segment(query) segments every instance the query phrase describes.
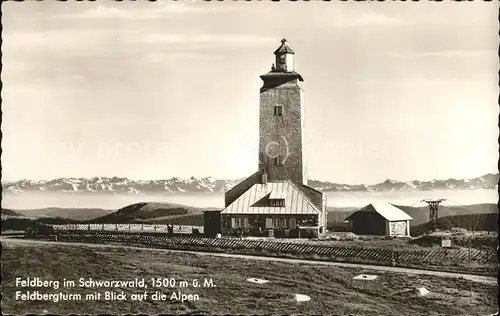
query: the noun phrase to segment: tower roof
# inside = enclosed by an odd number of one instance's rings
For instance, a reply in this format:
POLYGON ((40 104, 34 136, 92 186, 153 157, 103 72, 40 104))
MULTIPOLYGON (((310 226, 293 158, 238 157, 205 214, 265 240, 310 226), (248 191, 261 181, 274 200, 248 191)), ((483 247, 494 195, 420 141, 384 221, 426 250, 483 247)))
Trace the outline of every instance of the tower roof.
POLYGON ((274 53, 275 55, 286 54, 294 54, 294 51, 285 43, 287 42, 285 38, 284 37, 281 41, 282 44, 281 45, 274 53))
POLYGON ((271 71, 259 77, 264 80, 271 79, 282 79, 288 81, 292 80, 297 79, 302 82, 304 81, 301 75, 294 71, 288 72, 271 71))
MULTIPOLYGON (((413 218, 397 207, 389 203, 372 203, 362 208, 354 213, 362 212, 368 212, 373 211, 379 214, 388 221, 396 221, 413 220, 413 218)), ((353 212, 346 220, 350 220, 354 214, 353 212)))
POLYGON ((322 205, 318 205, 311 200, 309 195, 304 192, 298 185, 289 180, 284 181, 275 181, 264 184, 260 183, 255 183, 225 208, 222 210, 221 214, 289 214, 316 214, 320 213, 322 209, 322 205), (285 205, 281 207, 272 206, 267 203, 271 198, 279 198, 285 200, 285 205))

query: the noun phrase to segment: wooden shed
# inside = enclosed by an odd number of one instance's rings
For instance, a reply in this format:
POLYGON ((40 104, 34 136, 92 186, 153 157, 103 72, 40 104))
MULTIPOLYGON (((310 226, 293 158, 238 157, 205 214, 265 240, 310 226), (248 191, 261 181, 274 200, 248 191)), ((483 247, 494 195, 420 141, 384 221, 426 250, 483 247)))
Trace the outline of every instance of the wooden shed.
POLYGON ((372 203, 356 211, 346 219, 349 223, 350 231, 359 235, 382 235, 400 237, 410 237, 410 221, 414 219, 400 209, 393 205, 388 203, 372 203))
POLYGON ((216 235, 221 233, 221 211, 219 210, 206 210, 208 211, 204 211, 204 235, 210 237, 215 237, 216 235))

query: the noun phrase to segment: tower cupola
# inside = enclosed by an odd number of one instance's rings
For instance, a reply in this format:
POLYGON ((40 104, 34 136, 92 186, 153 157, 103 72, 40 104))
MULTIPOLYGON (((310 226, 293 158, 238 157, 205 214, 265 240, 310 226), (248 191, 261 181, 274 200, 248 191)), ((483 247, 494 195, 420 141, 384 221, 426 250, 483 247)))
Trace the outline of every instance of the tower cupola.
POLYGON ((294 71, 294 51, 288 46, 285 37, 281 41, 281 46, 274 52, 275 58, 275 66, 273 67, 273 71, 282 72, 290 72, 294 71))

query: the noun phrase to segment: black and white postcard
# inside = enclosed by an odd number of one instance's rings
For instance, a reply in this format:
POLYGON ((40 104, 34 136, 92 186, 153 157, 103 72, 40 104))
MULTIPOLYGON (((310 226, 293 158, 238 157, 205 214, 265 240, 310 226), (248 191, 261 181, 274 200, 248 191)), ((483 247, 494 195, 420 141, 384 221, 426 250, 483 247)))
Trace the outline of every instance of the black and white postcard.
POLYGON ((4 314, 96 315, 100 314, 241 315, 377 315, 498 316, 498 195, 499 169, 498 2, 310 1, 102 1, 7 1, 2 3, 1 239, 2 309, 4 314))

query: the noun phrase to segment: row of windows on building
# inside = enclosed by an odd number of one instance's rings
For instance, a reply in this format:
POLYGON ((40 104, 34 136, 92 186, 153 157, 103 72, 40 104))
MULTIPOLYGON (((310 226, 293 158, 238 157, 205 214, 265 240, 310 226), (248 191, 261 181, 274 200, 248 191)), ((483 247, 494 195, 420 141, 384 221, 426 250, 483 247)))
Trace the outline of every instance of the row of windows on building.
POLYGON ((285 199, 270 199, 270 205, 274 207, 284 207, 285 205, 285 199))
MULTIPOLYGON (((296 218, 266 218, 266 223, 265 228, 268 229, 272 228, 273 229, 281 228, 284 229, 292 229, 296 228, 296 218)), ((233 217, 231 220, 231 228, 251 228, 248 217, 233 217)))

